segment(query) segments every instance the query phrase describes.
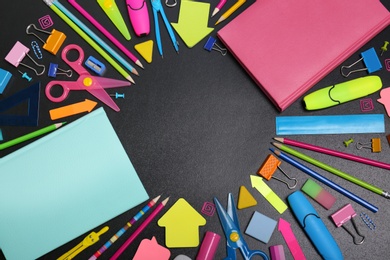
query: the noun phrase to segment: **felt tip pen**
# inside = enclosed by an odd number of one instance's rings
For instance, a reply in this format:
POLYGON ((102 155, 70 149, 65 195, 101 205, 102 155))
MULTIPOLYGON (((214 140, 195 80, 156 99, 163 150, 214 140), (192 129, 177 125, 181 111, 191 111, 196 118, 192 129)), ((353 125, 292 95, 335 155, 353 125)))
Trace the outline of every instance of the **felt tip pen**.
POLYGON ((300 190, 295 192, 288 196, 287 199, 291 208, 299 223, 314 245, 323 259, 328 260, 340 260, 344 259, 341 251, 338 245, 333 237, 323 222, 314 208, 300 190))
POLYGON ((320 89, 309 94, 304 97, 303 100, 306 110, 315 110, 327 108, 360 98, 371 94, 378 91, 382 88, 382 83, 381 78, 377 76, 371 75, 355 79, 345 82, 331 86, 320 89))

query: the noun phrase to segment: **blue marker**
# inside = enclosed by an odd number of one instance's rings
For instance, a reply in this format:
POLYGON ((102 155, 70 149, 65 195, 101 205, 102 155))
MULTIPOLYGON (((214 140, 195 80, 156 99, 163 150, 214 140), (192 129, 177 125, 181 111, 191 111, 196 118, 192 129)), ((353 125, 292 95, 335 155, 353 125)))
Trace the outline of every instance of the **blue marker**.
POLYGON ((321 219, 318 215, 314 208, 306 198, 301 191, 297 191, 289 195, 287 199, 293 212, 297 219, 300 224, 324 260, 340 260, 344 259, 341 251, 338 245, 333 237, 321 219))

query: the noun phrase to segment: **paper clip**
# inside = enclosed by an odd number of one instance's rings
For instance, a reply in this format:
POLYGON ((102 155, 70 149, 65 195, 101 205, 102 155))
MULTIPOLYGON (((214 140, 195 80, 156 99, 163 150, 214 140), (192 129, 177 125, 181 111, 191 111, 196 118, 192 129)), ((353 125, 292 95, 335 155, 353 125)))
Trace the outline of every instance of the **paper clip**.
POLYGON ((380 138, 372 138, 371 141, 371 143, 365 144, 363 144, 359 142, 356 146, 358 150, 362 149, 363 148, 367 148, 372 150, 372 152, 381 152, 381 143, 380 138), (368 145, 372 144, 371 145, 371 146, 368 145))
POLYGON ((28 48, 18 41, 17 41, 11 50, 4 59, 17 68, 20 64, 21 65, 34 71, 38 76, 42 75, 45 71, 45 66, 41 64, 39 64, 33 59, 28 55, 29 49, 30 48, 28 48), (41 67, 43 68, 42 72, 38 73, 39 72, 35 69, 21 62, 24 58, 26 55, 36 66, 41 67))
POLYGON ((54 29, 50 32, 45 31, 37 28, 34 24, 31 24, 27 26, 26 31, 27 34, 31 34, 38 38, 43 44, 44 42, 43 48, 54 55, 56 55, 56 54, 62 45, 66 38, 66 35, 63 33, 54 29), (39 37, 38 35, 33 32, 30 32, 31 27, 35 29, 37 31, 49 34, 49 36, 46 40, 46 42, 39 37))
POLYGON ((210 53, 212 49, 213 50, 220 52, 224 57, 226 55, 227 51, 225 48, 223 48, 216 44, 216 39, 211 36, 210 36, 207 41, 205 45, 204 44, 204 49, 209 51, 210 53))
POLYGON ((361 211, 360 216, 362 220, 367 226, 370 230, 375 230, 376 228, 376 226, 372 220, 366 213, 362 212, 361 211))
POLYGON ((365 239, 365 237, 361 234, 360 233, 354 220, 354 218, 357 214, 356 213, 352 207, 351 204, 348 204, 342 208, 330 216, 337 227, 343 227, 353 238, 353 240, 354 244, 359 245, 363 243, 365 239), (359 241, 357 240, 357 236, 354 235, 351 230, 346 227, 346 223, 350 220, 357 234, 362 239, 359 241))
POLYGON ((32 41, 31 43, 31 47, 35 55, 38 59, 42 59, 43 56, 39 46, 37 42, 36 41, 32 41))
POLYGON ((341 69, 341 73, 344 77, 348 77, 351 73, 353 73, 361 71, 365 71, 367 70, 369 74, 379 70, 383 68, 377 54, 374 48, 373 47, 361 53, 361 58, 352 64, 347 66, 342 66, 341 69), (350 68, 355 65, 362 60, 363 60, 364 64, 365 64, 366 68, 357 69, 349 72, 348 74, 344 74, 343 69, 348 68, 350 68))
POLYGON ((293 189, 297 186, 297 180, 298 179, 289 177, 279 166, 281 163, 281 161, 277 159, 274 155, 270 154, 265 160, 259 170, 257 174, 263 177, 268 180, 272 178, 284 183, 288 186, 289 189, 293 189), (276 169, 278 169, 290 180, 294 180, 294 185, 290 186, 289 183, 281 179, 274 176, 272 175, 275 173, 276 169))
POLYGON ((50 63, 48 71, 48 76, 54 78, 58 75, 66 75, 67 77, 71 77, 72 75, 72 70, 64 70, 58 67, 58 64, 52 63, 50 63), (57 72, 60 71, 62 72, 57 72))

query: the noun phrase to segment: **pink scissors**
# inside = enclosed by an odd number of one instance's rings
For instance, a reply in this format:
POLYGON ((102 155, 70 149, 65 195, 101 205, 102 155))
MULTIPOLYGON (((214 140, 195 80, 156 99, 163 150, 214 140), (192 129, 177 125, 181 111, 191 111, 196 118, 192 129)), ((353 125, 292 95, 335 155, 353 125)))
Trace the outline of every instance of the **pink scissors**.
POLYGON ((74 44, 70 44, 63 49, 61 56, 64 61, 76 72, 79 74, 79 78, 75 81, 53 81, 49 82, 46 86, 45 93, 48 99, 53 102, 60 102, 64 100, 68 95, 71 90, 86 90, 98 99, 111 108, 116 111, 120 110, 119 108, 109 95, 104 89, 107 88, 113 88, 126 86, 130 86, 131 82, 96 76, 92 76, 82 65, 84 58, 84 52, 80 46, 74 44), (72 50, 77 50, 79 54, 78 59, 74 61, 70 61, 67 57, 67 53, 72 50), (54 97, 51 93, 51 88, 57 85, 60 86, 63 92, 59 97, 54 97))

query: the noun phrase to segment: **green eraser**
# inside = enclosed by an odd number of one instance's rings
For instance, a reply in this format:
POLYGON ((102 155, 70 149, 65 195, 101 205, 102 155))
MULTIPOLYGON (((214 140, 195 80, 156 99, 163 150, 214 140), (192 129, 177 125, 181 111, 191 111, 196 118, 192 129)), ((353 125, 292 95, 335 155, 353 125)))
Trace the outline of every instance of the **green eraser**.
POLYGON ((336 200, 336 198, 331 194, 311 179, 308 179, 302 187, 301 190, 320 204, 324 207, 324 208, 329 209, 332 207, 336 200))

